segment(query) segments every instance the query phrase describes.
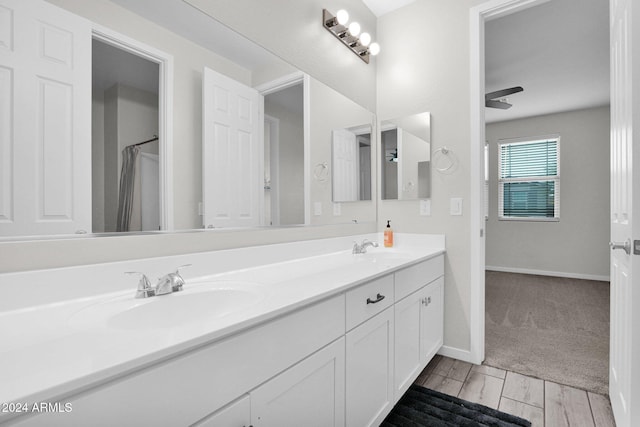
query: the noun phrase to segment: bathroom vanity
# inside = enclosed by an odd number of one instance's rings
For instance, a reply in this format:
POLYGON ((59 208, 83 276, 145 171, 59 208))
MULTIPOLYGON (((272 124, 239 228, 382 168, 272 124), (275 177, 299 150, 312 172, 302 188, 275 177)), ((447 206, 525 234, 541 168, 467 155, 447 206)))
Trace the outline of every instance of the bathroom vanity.
POLYGON ((4 337, 0 354, 0 425, 31 426, 146 425, 169 426, 350 426, 377 426, 443 344, 444 236, 396 234, 396 248, 369 248, 365 254, 351 254, 352 242, 367 239, 383 241, 375 234, 245 248, 81 267, 0 275, 0 286, 11 282, 18 291, 2 305, 0 328, 4 337), (123 274, 126 270, 144 272, 152 278, 187 262, 194 266, 184 270, 185 284, 182 292, 143 299, 134 299, 137 279, 123 274))

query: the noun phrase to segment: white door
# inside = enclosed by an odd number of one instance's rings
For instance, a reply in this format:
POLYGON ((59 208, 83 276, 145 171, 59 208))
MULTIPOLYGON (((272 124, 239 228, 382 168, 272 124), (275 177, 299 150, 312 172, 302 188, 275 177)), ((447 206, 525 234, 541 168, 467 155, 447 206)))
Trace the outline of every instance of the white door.
POLYGON ((640 80, 640 67, 637 61, 640 57, 640 8, 631 4, 636 0, 610 0, 611 44, 611 240, 612 244, 611 259, 610 393, 612 407, 618 427, 640 426, 640 375, 637 368, 640 357, 640 293, 631 276, 640 272, 640 257, 634 254, 632 241, 640 233, 640 227, 634 225, 633 212, 640 210, 640 170, 632 165, 640 165, 640 144, 640 95, 637 84, 640 80), (633 64, 632 57, 637 60, 633 64))
POLYGON ((341 338, 310 356, 251 392, 251 411, 252 427, 278 427, 291 426, 320 427, 345 427, 344 384, 345 356, 345 339, 341 338))
POLYGON ((359 174, 358 170, 359 164, 356 134, 346 129, 337 129, 332 131, 332 155, 333 177, 332 181, 333 185, 333 201, 337 202, 358 200, 358 184, 359 174))
POLYGON ((245 227, 261 225, 264 199, 263 166, 263 100, 258 91, 205 67, 203 86, 203 221, 205 228, 222 227, 245 227))
POLYGON ((0 0, 0 236, 25 235, 65 234, 91 231, 91 28, 90 22, 41 0, 0 0))

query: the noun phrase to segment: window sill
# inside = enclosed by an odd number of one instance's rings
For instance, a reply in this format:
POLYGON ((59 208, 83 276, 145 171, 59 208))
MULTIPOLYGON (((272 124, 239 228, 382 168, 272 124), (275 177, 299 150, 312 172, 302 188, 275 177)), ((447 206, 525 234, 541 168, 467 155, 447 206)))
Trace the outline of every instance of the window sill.
POLYGON ((553 218, 543 217, 498 217, 499 222, 500 221, 505 221, 528 222, 559 222, 561 218, 557 217, 553 218))

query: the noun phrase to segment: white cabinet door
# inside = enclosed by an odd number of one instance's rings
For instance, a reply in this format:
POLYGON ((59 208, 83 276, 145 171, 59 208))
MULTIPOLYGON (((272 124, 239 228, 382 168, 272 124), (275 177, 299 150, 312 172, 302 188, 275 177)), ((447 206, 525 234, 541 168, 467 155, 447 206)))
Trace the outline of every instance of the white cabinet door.
POLYGON ((346 389, 347 427, 378 426, 394 406, 393 368, 394 346, 393 308, 390 307, 346 334, 346 389))
POLYGON ((443 339, 443 322, 442 287, 444 279, 442 277, 404 298, 395 304, 395 363, 394 380, 396 401, 402 396, 442 345, 443 339))
POLYGON ((423 308, 421 322, 421 333, 420 352, 423 358, 423 365, 426 365, 443 345, 443 293, 444 277, 441 277, 436 280, 425 287, 423 298, 423 308))
POLYGON ((315 353, 251 392, 251 417, 253 427, 285 427, 289 426, 322 427, 345 427, 345 392, 345 339, 341 338, 315 353))
POLYGON ((0 236, 21 235, 69 234, 82 231, 91 232, 91 27, 88 21, 41 0, 0 0, 0 236))
POLYGON ((420 344, 422 340, 421 331, 423 306, 422 302, 425 294, 425 288, 422 288, 396 303, 395 308, 395 366, 394 373, 395 395, 396 399, 400 398, 419 374, 422 369, 422 364, 424 358, 420 350, 420 344))
POLYGON ((206 228, 218 227, 261 226, 264 195, 263 170, 264 166, 263 153, 263 99, 256 90, 205 67, 203 85, 203 202, 204 210, 203 223, 206 228))
POLYGON ((201 421, 193 425, 193 427, 252 427, 250 421, 250 397, 247 394, 224 408, 223 408, 201 421))

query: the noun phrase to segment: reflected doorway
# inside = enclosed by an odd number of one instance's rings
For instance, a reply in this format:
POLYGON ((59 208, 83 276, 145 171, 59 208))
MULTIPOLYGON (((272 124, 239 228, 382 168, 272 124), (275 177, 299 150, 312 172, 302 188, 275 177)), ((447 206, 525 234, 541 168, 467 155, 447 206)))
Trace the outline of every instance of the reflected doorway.
POLYGON ((264 224, 277 226, 284 225, 305 224, 305 218, 305 173, 304 160, 305 156, 304 137, 304 86, 302 81, 292 86, 264 95, 265 114, 264 141, 264 216, 264 224))
POLYGON ((92 232, 141 231, 161 230, 160 205, 160 151, 159 94, 160 64, 95 38, 92 43, 92 232))

